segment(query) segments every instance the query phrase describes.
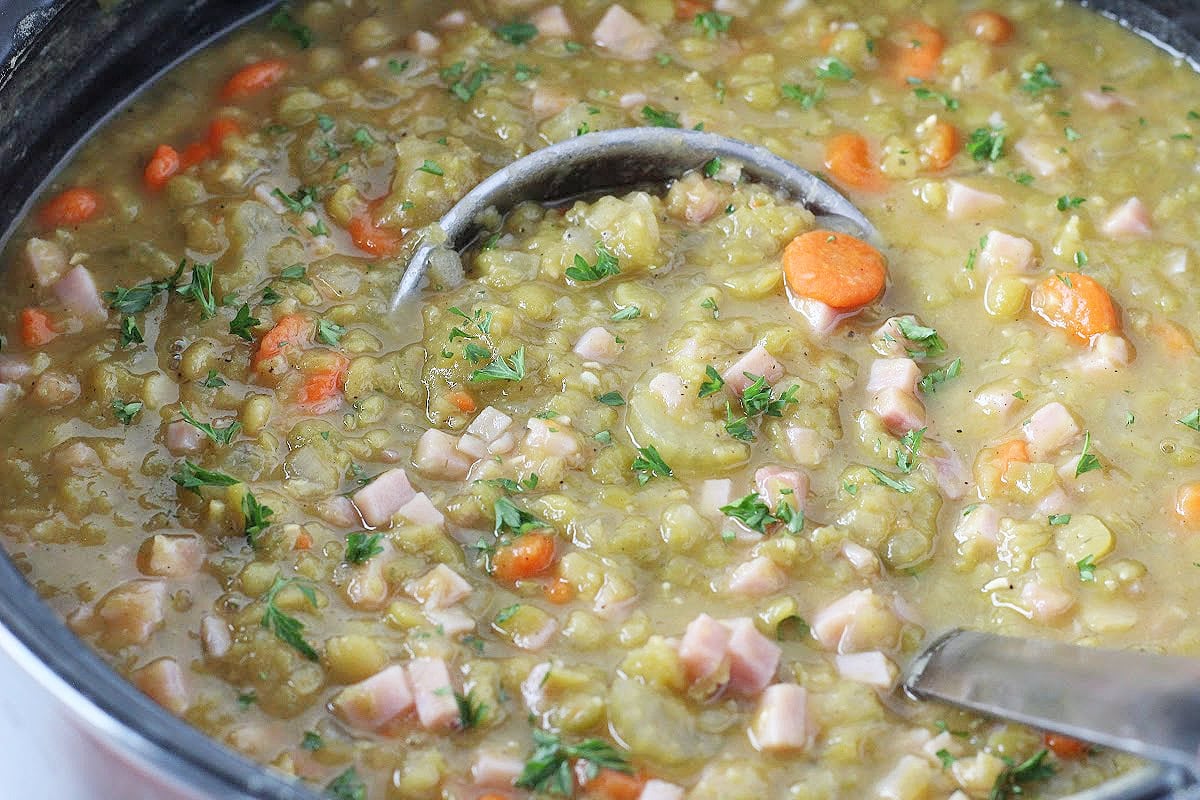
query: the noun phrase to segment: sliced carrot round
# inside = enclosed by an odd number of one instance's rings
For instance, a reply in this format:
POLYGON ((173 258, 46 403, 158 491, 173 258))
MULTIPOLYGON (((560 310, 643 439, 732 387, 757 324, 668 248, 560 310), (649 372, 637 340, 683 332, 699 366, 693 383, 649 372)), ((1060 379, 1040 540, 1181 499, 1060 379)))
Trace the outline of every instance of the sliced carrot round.
POLYGON ((695 18, 699 14, 710 10, 711 4, 702 0, 674 0, 675 19, 683 21, 689 21, 695 18))
POLYGON ((1176 512, 1186 527, 1194 531, 1200 531, 1200 482, 1182 484, 1177 491, 1176 498, 1176 512))
POLYGON ((386 257, 394 255, 399 251, 402 238, 391 231, 378 227, 372 218, 370 211, 366 211, 351 219, 347 229, 356 247, 363 251, 378 257, 386 257))
POLYGON ((171 145, 160 144, 145 167, 143 176, 145 185, 152 190, 159 190, 181 169, 181 156, 171 145))
POLYGON ((102 202, 100 195, 93 190, 81 187, 73 187, 62 192, 49 200, 39 211, 39 219, 46 227, 59 227, 77 225, 90 220, 101 210, 102 202))
POLYGON ((304 314, 289 314, 280 318, 271 329, 261 339, 253 360, 255 365, 262 361, 277 356, 287 348, 303 349, 309 346, 312 333, 312 323, 304 314))
POLYGON ((979 10, 967 15, 965 22, 967 31, 977 40, 994 45, 1004 44, 1011 40, 1015 32, 1013 23, 1009 18, 997 12, 989 10, 979 10))
POLYGON ((863 136, 855 133, 845 133, 835 136, 826 143, 825 165, 834 179, 844 185, 870 191, 879 191, 886 187, 886 183, 871 159, 869 144, 863 136))
POLYGON ((839 310, 847 310, 859 308, 875 300, 884 290, 887 272, 884 256, 869 244, 848 234, 818 229, 796 236, 784 251, 783 266, 786 282, 796 296, 813 299, 839 310))
POLYGON ((945 45, 945 36, 937 29, 920 21, 912 21, 902 25, 891 39, 890 57, 892 73, 898 80, 907 81, 911 78, 926 80, 935 77, 945 45))
POLYGON ((1063 329, 1079 340, 1087 342, 1095 335, 1119 329, 1119 320, 1117 311, 1108 293, 1100 283, 1087 275, 1072 272, 1051 276, 1037 285, 1031 294, 1031 309, 1051 327, 1063 329))
POLYGON ((1046 732, 1043 737, 1043 744, 1060 759, 1077 759, 1085 757, 1090 751, 1090 746, 1085 742, 1061 734, 1046 732))
POLYGON ((995 460, 1000 469, 1001 480, 1006 480, 1009 468, 1014 463, 1029 463, 1031 459, 1029 453, 1027 443, 1020 439, 1013 439, 998 445, 995 449, 995 460))
POLYGON ((563 605, 573 600, 576 594, 574 586, 569 582, 562 578, 558 578, 543 587, 543 593, 547 600, 557 605, 563 605))
POLYGON ((477 407, 476 401, 472 395, 465 391, 460 390, 449 393, 448 400, 457 408, 464 413, 471 413, 475 411, 477 407))
POLYGON ((180 170, 184 170, 201 163, 212 157, 212 149, 210 145, 207 141, 198 141, 188 144, 179 155, 180 165, 180 170))
POLYGON ((58 333, 53 326, 50 315, 41 309, 35 308, 24 308, 20 315, 20 334, 22 342, 26 347, 33 348, 43 346, 57 337, 58 333))
POLYGON ((349 358, 341 354, 335 354, 336 357, 332 366, 320 370, 306 375, 299 394, 299 402, 302 408, 309 413, 319 415, 333 411, 341 406, 346 377, 350 362, 349 358))
POLYGON ((580 778, 588 795, 605 800, 638 800, 645 788, 647 781, 638 775, 630 774, 611 769, 600 769, 595 776, 585 782, 582 778, 586 778, 586 771, 577 770, 577 778, 580 778))
POLYGON ((208 143, 214 152, 220 151, 223 143, 226 138, 231 135, 241 135, 242 131, 241 127, 237 121, 228 117, 219 117, 210 124, 207 137, 208 143))
POLYGON ((929 167, 934 170, 941 170, 948 167, 961 148, 961 138, 957 129, 951 124, 940 120, 930 128, 921 144, 921 152, 926 158, 929 167))
POLYGON ((227 102, 243 99, 271 88, 283 78, 289 68, 287 62, 281 59, 267 59, 250 64, 233 74, 222 89, 221 98, 227 102))
POLYGON ((511 544, 498 548, 493 559, 493 576, 502 581, 513 582, 539 575, 553 565, 555 556, 555 540, 552 535, 539 533, 527 533, 514 540, 511 544))

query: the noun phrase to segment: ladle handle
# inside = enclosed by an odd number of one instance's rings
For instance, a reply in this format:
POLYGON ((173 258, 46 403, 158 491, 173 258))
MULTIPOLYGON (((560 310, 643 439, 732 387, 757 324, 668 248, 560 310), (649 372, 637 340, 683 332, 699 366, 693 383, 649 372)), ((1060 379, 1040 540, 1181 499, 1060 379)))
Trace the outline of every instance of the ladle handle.
POLYGON ((1200 774, 1200 661, 1134 651, 1108 651, 1048 641, 1020 639, 957 629, 936 640, 912 664, 904 687, 919 699, 935 699, 997 717, 1001 717, 1182 768, 1193 776, 1200 774))

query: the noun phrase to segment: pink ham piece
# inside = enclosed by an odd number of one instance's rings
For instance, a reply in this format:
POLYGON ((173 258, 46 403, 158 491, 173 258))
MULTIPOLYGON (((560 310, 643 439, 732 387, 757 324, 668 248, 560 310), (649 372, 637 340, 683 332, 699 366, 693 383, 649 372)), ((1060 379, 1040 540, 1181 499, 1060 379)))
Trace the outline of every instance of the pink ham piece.
POLYGON ((710 517, 723 518, 724 514, 720 509, 724 506, 730 504, 732 495, 732 481, 728 479, 708 479, 703 482, 697 504, 698 511, 703 514, 710 517))
POLYGON ((1040 138, 1032 138, 1026 137, 1018 141, 1015 146, 1015 151, 1032 171, 1040 177, 1051 177, 1068 168, 1071 164, 1071 157, 1056 141, 1040 138))
POLYGON ((513 423, 513 418, 493 407, 489 406, 484 408, 468 426, 466 432, 489 444, 501 438, 513 423))
POLYGON ((1001 195, 976 189, 958 181, 950 180, 947 184, 947 217, 952 220, 965 220, 981 218, 1005 207, 1006 201, 1001 195))
POLYGON ((927 454, 926 461, 934 467, 939 488, 948 499, 957 500, 963 498, 971 484, 972 476, 970 471, 955 449, 945 444, 939 444, 940 452, 932 452, 927 454))
POLYGON ((888 388, 894 388, 910 394, 916 394, 918 383, 922 376, 920 368, 912 358, 894 358, 892 359, 876 359, 872 362, 866 388, 868 392, 875 393, 888 388))
POLYGON ((785 751, 801 751, 808 747, 813 736, 806 689, 796 684, 780 683, 765 688, 750 730, 750 737, 757 750, 770 752, 785 751))
POLYGON ((755 471, 755 482, 758 493, 772 509, 777 508, 781 501, 785 500, 796 510, 803 511, 806 506, 809 484, 808 476, 798 471, 776 466, 764 466, 755 471))
POLYGON ((436 527, 444 527, 445 517, 441 512, 432 502, 425 493, 419 492, 396 512, 401 518, 410 523, 420 525, 426 525, 436 527))
POLYGON ((981 269, 990 273, 1005 271, 1025 272, 1034 268, 1034 245, 1029 240, 994 230, 987 234, 985 244, 980 254, 979 264, 981 269))
POLYGON ((316 513, 323 520, 337 527, 345 528, 360 527, 362 522, 357 509, 349 498, 340 495, 319 501, 316 506, 316 513))
POLYGON ((232 644, 232 637, 229 625, 222 618, 212 615, 206 615, 201 619, 200 630, 200 638, 204 654, 211 658, 221 658, 227 654, 232 644))
POLYGON ((885 655, 877 650, 858 653, 836 655, 835 662, 839 675, 846 679, 884 690, 890 690, 895 686, 899 675, 898 667, 885 655))
POLYGON ((540 35, 553 38, 565 38, 572 35, 573 29, 561 6, 557 5, 551 5, 538 10, 531 16, 530 21, 538 30, 540 35))
POLYGON ((1101 226, 1103 233, 1111 238, 1129 238, 1144 237, 1152 234, 1152 221, 1149 211, 1139 198, 1132 197, 1119 206, 1108 215, 1101 226))
POLYGON ((440 658, 416 658, 409 663, 407 669, 414 696, 418 717, 423 727, 431 731, 446 731, 458 723, 460 719, 458 706, 445 662, 440 658))
POLYGON ((1021 600, 1031 614, 1033 619, 1040 622, 1050 622, 1066 614, 1075 605, 1075 598, 1073 594, 1063 588, 1035 582, 1025 584, 1021 591, 1021 600))
POLYGON ((607 364, 613 363, 620 354, 622 349, 615 336, 604 328, 598 326, 589 329, 580 337, 574 348, 574 352, 586 360, 607 364))
POLYGON ((1103 333, 1094 336, 1090 344, 1089 351, 1079 359, 1080 366, 1087 372, 1094 373, 1114 373, 1129 365, 1133 358, 1128 340, 1118 334, 1110 333, 1103 333))
POLYGON ((871 550, 851 541, 844 541, 841 550, 841 554, 860 576, 867 577, 874 577, 879 575, 881 571, 881 563, 877 555, 871 550))
POLYGON ((331 705, 333 711, 343 722, 356 729, 369 731, 374 730, 410 710, 414 704, 413 692, 406 671, 399 665, 391 665, 368 678, 345 688, 336 695, 331 705))
POLYGON ((798 464, 806 466, 818 466, 832 450, 831 444, 826 440, 815 430, 798 426, 788 426, 784 433, 789 454, 798 464))
POLYGON ((102 463, 98 453, 91 446, 81 442, 74 442, 68 445, 61 446, 56 449, 52 457, 53 462, 58 468, 74 471, 81 471, 100 467, 102 463))
POLYGON ((50 286, 61 277, 68 267, 68 256, 61 246, 52 241, 35 238, 30 238, 26 244, 24 252, 25 260, 31 277, 38 286, 44 288, 50 286))
POLYGON ((10 355, 0 355, 0 381, 7 382, 15 382, 23 380, 32 372, 32 368, 28 362, 10 355))
POLYGON ((686 794, 684 789, 678 785, 657 779, 652 779, 646 782, 637 800, 684 800, 686 794))
POLYGON ((728 690, 745 695, 753 695, 762 691, 770 682, 777 671, 782 651, 778 645, 761 634, 748 617, 723 622, 730 630, 728 653, 730 660, 730 678, 728 690))
POLYGON ((869 589, 863 589, 850 592, 819 611, 812 619, 812 633, 824 648, 841 653, 849 653, 875 649, 892 649, 897 643, 900 631, 900 621, 889 603, 869 589))
POLYGON ((403 588, 427 609, 442 609, 454 605, 471 594, 472 586, 455 571, 444 564, 439 564, 419 578, 408 581, 403 588))
POLYGON ((489 789, 511 789, 524 769, 524 759, 492 752, 488 750, 480 750, 477 754, 471 768, 471 776, 476 786, 489 789))
POLYGON ((1134 104, 1130 99, 1112 92, 1084 90, 1081 94, 1085 102, 1092 108, 1099 111, 1111 111, 1133 106, 1134 104))
POLYGON ((189 534, 157 534, 146 540, 140 549, 138 563, 140 569, 145 575, 173 578, 188 578, 198 573, 205 560, 206 550, 203 540, 197 536, 189 534))
POLYGON ((458 438, 437 429, 428 429, 418 440, 413 457, 413 462, 417 469, 430 477, 448 480, 460 480, 466 477, 473 461, 458 450, 458 438))
POLYGON ((542 458, 550 456, 575 461, 581 454, 581 448, 577 435, 565 427, 563 423, 544 420, 534 417, 527 422, 527 431, 524 442, 535 457, 542 458))
POLYGON ((994 507, 985 503, 980 503, 968 512, 962 515, 954 532, 955 539, 961 544, 968 544, 981 541, 995 545, 999 534, 1000 512, 994 507))
POLYGON ((747 377, 747 373, 765 378, 768 384, 772 384, 781 378, 784 373, 783 365, 776 359, 761 344, 754 347, 726 369, 722 374, 726 386, 737 395, 741 395, 755 380, 747 377))
POLYGON ((107 316, 106 306, 90 272, 86 267, 76 266, 59 279, 53 286, 53 291, 57 299, 74 315, 85 322, 102 322, 107 316))
POLYGON ((765 556, 758 556, 740 565, 733 570, 728 583, 729 592, 749 597, 763 597, 779 591, 787 584, 786 574, 775 563, 765 556))
POLYGON ((653 28, 647 25, 619 4, 612 4, 591 33, 594 43, 618 58, 631 61, 644 61, 650 58, 663 42, 662 36, 653 28))
POLYGON ((370 483, 353 494, 352 499, 367 524, 376 528, 388 525, 395 513, 416 496, 416 492, 412 486, 405 470, 401 468, 393 468, 379 475, 370 483))
POLYGON ((106 645, 115 649, 136 644, 145 644, 156 631, 161 628, 165 620, 167 592, 165 583, 161 580, 133 580, 121 585, 104 596, 97 605, 96 614, 104 629, 106 645))
POLYGON ((575 95, 555 86, 539 85, 533 90, 530 102, 530 107, 537 119, 543 119, 557 115, 578 99, 575 95))
POLYGON ((459 10, 454 10, 440 17, 435 24, 440 28, 446 30, 455 30, 464 27, 468 21, 468 17, 465 11, 459 10))
POLYGON ((817 300, 793 295, 789 288, 788 295, 790 304, 808 323, 813 332, 822 336, 830 334, 847 314, 817 300))
POLYGON ((1022 427, 1029 444, 1030 454, 1035 463, 1044 461, 1067 445, 1073 442, 1080 434, 1080 430, 1070 412, 1061 403, 1052 402, 1036 410, 1022 427))
POLYGON ((881 419, 886 427, 895 434, 904 433, 923 426, 925 422, 925 410, 923 404, 916 394, 917 384, 921 376, 921 370, 912 359, 878 359, 873 361, 866 390, 871 394, 870 407, 881 419))
POLYGON ((663 405, 670 411, 677 411, 687 396, 687 389, 681 378, 673 373, 659 373, 648 383, 648 389, 662 400, 663 405))
POLYGON ((186 712, 190 704, 190 698, 183 671, 176 660, 168 657, 155 660, 131 673, 130 680, 137 688, 171 713, 180 716, 186 712))
POLYGON ((439 633, 453 639, 475 630, 476 624, 474 618, 458 607, 444 609, 427 609, 424 613, 429 622, 436 627, 439 633))
POLYGON ((707 614, 701 614, 688 625, 679 644, 678 653, 690 683, 706 682, 720 673, 727 663, 731 633, 730 629, 707 614))
POLYGON ((206 439, 203 433, 185 421, 177 420, 167 424, 165 428, 165 443, 168 449, 172 454, 177 456, 197 453, 204 448, 206 439))
POLYGON ((435 54, 440 49, 441 43, 440 39, 435 35, 423 30, 417 30, 410 35, 407 40, 407 44, 408 48, 421 55, 428 56, 435 54))

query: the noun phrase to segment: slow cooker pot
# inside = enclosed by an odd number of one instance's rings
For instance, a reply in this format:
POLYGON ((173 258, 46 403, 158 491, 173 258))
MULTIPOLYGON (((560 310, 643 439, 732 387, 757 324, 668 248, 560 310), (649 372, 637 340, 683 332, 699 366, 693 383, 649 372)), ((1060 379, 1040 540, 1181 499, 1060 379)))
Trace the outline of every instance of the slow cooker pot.
MULTIPOLYGON (((0 0, 0 211, 0 247, 46 181, 93 130, 147 84, 190 53, 275 5, 265 0, 0 0)), ((51 759, 78 774, 72 786, 85 786, 88 800, 206 800, 213 798, 236 800, 318 800, 316 791, 247 760, 164 711, 111 670, 102 659, 65 627, 0 549, 0 651, 7 655, 6 669, 19 669, 38 707, 65 732, 51 759)), ((1193 0, 1094 0, 1083 4, 1115 20, 1200 69, 1200 5, 1193 0)), ((1146 800, 1200 796, 1185 775, 1150 766, 1077 796, 1075 800, 1146 800)), ((48 793, 23 793, 25 797, 76 800, 48 789, 48 793)), ((23 736, 23 731, 0 732, 0 741, 23 736)), ((13 685, 0 685, 0 693, 13 692, 13 685)))

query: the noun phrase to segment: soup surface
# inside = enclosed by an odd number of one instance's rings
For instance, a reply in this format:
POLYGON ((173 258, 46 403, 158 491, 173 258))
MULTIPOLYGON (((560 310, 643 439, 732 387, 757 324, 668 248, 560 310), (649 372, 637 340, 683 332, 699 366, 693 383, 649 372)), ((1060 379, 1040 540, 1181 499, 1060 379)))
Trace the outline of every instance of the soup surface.
POLYGON ((1191 69, 1109 22, 1068 3, 842 2, 662 0, 389 4, 317 0, 275 14, 187 61, 90 140, 7 246, 0 310, 0 531, 7 552, 74 629, 160 704, 235 749, 345 799, 582 797, 704 800, 1059 797, 1131 768, 1133 761, 1061 738, 907 700, 895 687, 899 668, 938 632, 957 626, 1106 647, 1196 653, 1200 638, 1193 612, 1200 557, 1200 376, 1196 288, 1198 81, 1191 69), (758 143, 828 177, 879 227, 879 251, 715 160, 663 187, 512 210, 461 258, 434 271, 420 302, 389 314, 388 300, 423 229, 493 170, 548 143, 634 125, 700 128, 758 143))

